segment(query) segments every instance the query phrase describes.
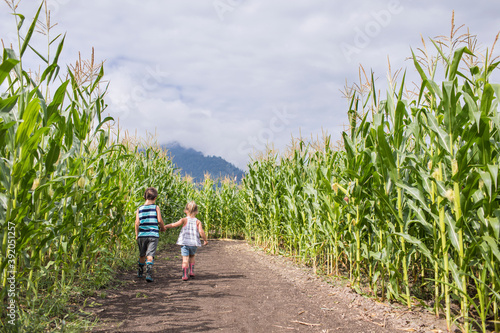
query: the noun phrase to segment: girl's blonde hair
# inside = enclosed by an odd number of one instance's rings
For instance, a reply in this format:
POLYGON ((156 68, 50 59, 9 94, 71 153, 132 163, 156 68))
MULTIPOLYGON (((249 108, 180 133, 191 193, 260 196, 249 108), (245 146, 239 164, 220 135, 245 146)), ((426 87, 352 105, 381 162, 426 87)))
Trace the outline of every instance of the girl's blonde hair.
POLYGON ((190 201, 192 202, 187 203, 185 207, 185 211, 190 215, 197 214, 198 212, 198 207, 194 201, 190 201))

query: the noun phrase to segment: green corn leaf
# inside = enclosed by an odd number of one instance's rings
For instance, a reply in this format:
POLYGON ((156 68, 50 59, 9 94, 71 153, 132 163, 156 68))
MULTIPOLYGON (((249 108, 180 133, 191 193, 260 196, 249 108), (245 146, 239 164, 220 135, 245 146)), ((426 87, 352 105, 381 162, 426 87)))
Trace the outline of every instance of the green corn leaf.
POLYGON ((442 59, 446 62, 448 68, 451 65, 450 60, 444 53, 440 44, 438 45, 435 40, 431 39, 431 41, 435 47, 436 49, 439 53, 442 59))
MULTIPOLYGON (((398 101, 401 101, 403 97, 405 87, 406 77, 406 69, 403 73, 403 75, 402 79, 400 83, 400 87, 398 95, 398 101)), ((373 73, 372 71, 372 80, 373 84, 372 85, 374 88, 373 73)), ((376 100, 375 101, 374 105, 377 105, 376 100)), ((375 93, 374 95, 376 95, 375 93)))
POLYGON ((73 132, 73 123, 70 121, 69 120, 66 126, 66 132, 64 136, 64 142, 65 146, 68 151, 72 151, 74 142, 75 140, 75 136, 73 132))
POLYGON ((466 46, 460 48, 454 52, 453 60, 449 68, 448 80, 452 82, 457 74, 458 67, 464 53, 474 56, 474 55, 466 46))
POLYGON ((456 113, 456 109, 455 82, 451 81, 443 81, 442 86, 443 98, 441 102, 441 105, 443 109, 444 121, 444 127, 447 133, 453 134, 453 126, 455 122, 456 113))
POLYGON ((470 95, 466 92, 463 93, 463 94, 469 113, 469 121, 474 120, 477 126, 477 130, 479 133, 480 127, 480 123, 481 113, 478 108, 477 104, 470 95))
POLYGON ((489 77, 492 72, 497 68, 500 63, 500 61, 492 63, 488 66, 486 73, 486 77, 489 77))
POLYGON ((23 153, 27 153, 25 154, 31 153, 31 151, 37 148, 40 142, 42 136, 49 132, 50 128, 46 127, 42 127, 42 128, 36 130, 36 131, 33 135, 29 137, 29 139, 25 141, 22 145, 23 153))
MULTIPOLYGON (((61 53, 63 48, 66 35, 65 33, 61 41, 58 46, 55 54, 54 57, 52 64, 57 65, 59 58, 59 57, 61 53)), ((50 43, 52 43, 61 35, 59 35, 55 38, 54 38, 52 42, 50 43)))
POLYGON ((8 130, 12 127, 17 123, 16 121, 12 121, 6 122, 1 118, 0 119, 0 138, 6 134, 8 130))
POLYGON ((63 103, 66 96, 67 87, 69 83, 69 80, 67 80, 61 84, 56 91, 50 104, 48 105, 45 117, 47 120, 52 116, 63 103))
POLYGON ((419 176, 421 180, 421 182, 420 184, 427 195, 431 195, 430 194, 433 190, 432 183, 433 185, 433 181, 428 173, 433 170, 422 170, 421 169, 413 171, 419 173, 419 176))
POLYGON ((488 224, 491 229, 493 236, 498 240, 500 240, 500 209, 496 209, 494 212, 495 217, 489 218, 488 219, 488 224))
POLYGON ((403 142, 404 130, 404 118, 407 116, 406 107, 404 103, 400 101, 398 101, 397 106, 395 111, 395 115, 394 134, 395 146, 399 148, 402 144, 403 142))
POLYGON ((24 111, 23 117, 23 122, 19 126, 17 130, 16 137, 16 146, 17 146, 28 140, 29 135, 33 132, 39 117, 38 116, 38 112, 40 108, 40 104, 38 99, 33 99, 28 105, 24 111))
POLYGON ((10 113, 12 109, 16 106, 19 96, 17 95, 15 95, 4 99, 0 98, 0 113, 10 113))
POLYGON ((11 185, 11 178, 12 162, 3 160, 0 160, 0 182, 4 188, 8 189, 11 185))
POLYGON ((397 181, 395 185, 405 190, 406 194, 407 193, 420 202, 421 206, 422 207, 426 207, 428 203, 427 202, 424 196, 420 190, 419 189, 405 184, 400 181, 397 181))
POLYGON ((437 190, 439 195, 442 197, 446 197, 446 194, 447 190, 443 181, 437 181, 437 180, 434 182, 436 186, 436 190, 437 190))
POLYGON ((92 93, 98 86, 100 82, 100 81, 104 75, 104 69, 101 65, 99 73, 94 82, 90 90, 90 93, 92 93))
POLYGON ((417 58, 414 53, 411 49, 413 61, 414 65, 421 77, 422 81, 427 81, 428 79, 425 73, 420 65, 420 64, 417 59, 417 58))
POLYGON ((485 115, 489 115, 491 108, 492 102, 494 98, 494 90, 491 84, 487 83, 486 83, 483 90, 481 100, 481 108, 480 106, 481 112, 485 115))
POLYGON ((430 251, 425 245, 422 241, 410 235, 403 233, 395 233, 392 235, 396 235, 402 237, 405 241, 414 245, 418 247, 422 254, 426 256, 431 261, 435 260, 434 256, 432 255, 430 251))
MULTIPOLYGON (((18 58, 14 50, 5 48, 3 52, 3 59, 8 59, 6 58, 18 60, 18 58)), ((22 76, 22 70, 20 64, 20 62, 18 62, 13 68, 15 72, 17 77, 16 80, 22 76)))
POLYGON ((84 136, 85 136, 83 126, 80 117, 80 116, 77 109, 72 107, 71 112, 72 117, 73 121, 73 124, 76 136, 79 140, 83 140, 84 136))
POLYGON ((40 58, 47 64, 49 63, 47 59, 34 48, 30 45, 27 46, 40 58))
POLYGON ((42 74, 41 78, 41 82, 45 81, 46 78, 49 77, 48 81, 50 82, 50 77, 54 72, 58 66, 57 64, 51 64, 46 68, 42 74))
POLYGON ((110 116, 108 116, 99 123, 95 130, 95 133, 97 133, 105 123, 110 121, 114 121, 114 118, 110 116))
POLYGON ((428 120, 429 128, 435 133, 442 148, 449 154, 450 154, 451 150, 449 145, 450 139, 449 141, 449 136, 438 124, 437 120, 434 115, 430 113, 426 113, 426 116, 428 120))
POLYGON ((27 47, 35 30, 39 15, 43 6, 43 4, 41 4, 37 11, 28 31, 25 37, 24 38, 23 43, 21 47, 20 54, 20 58, 22 58, 27 47))
POLYGON ((448 261, 449 268, 452 274, 453 280, 455 284, 454 285, 452 284, 453 291, 454 290, 458 290, 462 291, 463 289, 463 284, 461 278, 462 274, 462 270, 458 267, 452 258, 449 258, 449 263, 448 261))
POLYGON ((63 252, 66 253, 68 252, 68 242, 66 241, 64 241, 60 243, 60 248, 62 248, 63 252))
POLYGON ((14 59, 10 58, 6 58, 5 55, 1 65, 0 66, 0 84, 2 84, 9 74, 12 69, 19 63, 19 60, 14 59))
POLYGON ((354 158, 355 154, 355 148, 354 150, 353 144, 351 140, 346 132, 343 132, 342 135, 343 135, 344 143, 345 148, 348 155, 352 157, 350 158, 354 158))
MULTIPOLYGON (((407 201, 408 206, 414 211, 416 218, 417 216, 417 221, 422 225, 428 234, 432 234, 433 228, 432 224, 428 223, 426 218, 421 208, 417 207, 415 203, 411 200, 407 201)), ((426 206, 424 206, 424 209, 430 213, 430 209, 426 206)), ((436 218, 435 215, 434 218, 436 218)))
POLYGON ((394 105, 393 94, 392 92, 388 90, 387 93, 387 99, 384 104, 385 109, 387 114, 390 119, 394 123, 396 122, 395 117, 396 119, 395 113, 395 109, 394 105))
POLYGON ((436 82, 432 80, 427 80, 426 82, 426 86, 432 91, 434 95, 437 95, 439 99, 443 99, 443 93, 436 82))
POLYGON ((14 13, 15 16, 19 17, 19 21, 17 26, 17 30, 20 31, 24 22, 25 18, 25 16, 19 13, 14 13))
POLYGON ((493 189, 496 193, 497 188, 498 174, 499 168, 498 164, 493 165, 489 164, 488 163, 487 167, 493 181, 494 188, 493 189))
POLYGON ((486 235, 487 236, 483 236, 483 240, 496 258, 497 258, 498 261, 500 261, 500 251, 498 246, 498 242, 490 236, 486 235))
POLYGON ((383 203, 385 208, 389 210, 391 216, 395 219, 396 219, 399 224, 403 224, 405 222, 400 219, 398 214, 395 208, 387 194, 383 191, 380 190, 376 188, 373 189, 377 196, 379 200, 380 198, 381 203, 383 203))
POLYGON ((483 181, 484 185, 486 188, 489 198, 491 198, 492 194, 492 181, 490 173, 481 171, 479 171, 479 174, 481 178, 483 181))
POLYGON ((500 100, 500 84, 491 84, 491 86, 496 96, 497 100, 500 100))
POLYGON ((54 140, 51 143, 49 151, 46 156, 45 163, 46 173, 50 173, 54 171, 54 165, 58 159, 59 157, 60 151, 60 147, 59 143, 54 140))
POLYGON ((384 163, 389 169, 390 171, 394 171, 396 169, 396 165, 394 160, 393 153, 390 146, 386 139, 386 135, 382 125, 380 126, 377 131, 378 137, 378 152, 384 163))
POLYGON ((451 242, 456 251, 460 251, 460 248, 458 235, 456 231, 456 222, 446 211, 445 216, 445 221, 447 229, 447 237, 451 242))

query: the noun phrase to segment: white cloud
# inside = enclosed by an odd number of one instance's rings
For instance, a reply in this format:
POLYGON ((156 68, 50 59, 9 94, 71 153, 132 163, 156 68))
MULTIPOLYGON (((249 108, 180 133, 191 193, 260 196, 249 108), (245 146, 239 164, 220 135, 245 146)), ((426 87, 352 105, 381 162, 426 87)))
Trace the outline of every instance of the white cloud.
MULTIPOLYGON (((243 168, 248 160, 246 153, 252 142, 259 149, 263 149, 269 137, 278 148, 286 147, 291 135, 307 137, 318 134, 324 129, 338 139, 343 124, 347 122, 346 110, 348 105, 339 91, 344 85, 358 80, 358 65, 363 64, 368 72, 372 69, 378 78, 377 85, 381 88, 386 85, 387 55, 394 70, 400 67, 413 68, 406 59, 410 54, 410 47, 416 49, 421 45, 420 34, 426 39, 449 33, 451 14, 455 9, 456 25, 466 24, 485 44, 491 44, 500 27, 500 3, 487 0, 478 0, 472 7, 468 1, 443 0, 439 2, 400 0, 379 2, 364 0, 351 1, 225 0, 186 2, 181 0, 140 2, 129 0, 119 2, 90 0, 84 2, 72 0, 49 0, 53 11, 53 20, 59 23, 53 33, 67 33, 62 63, 74 62, 81 50, 83 57, 89 57, 93 46, 97 60, 105 60, 106 79, 110 81, 107 112, 120 119, 120 125, 132 132, 137 128, 139 134, 156 130, 160 142, 177 141, 211 155, 219 155, 243 168), (295 116, 284 124, 272 125, 278 108, 286 108, 295 116), (353 45, 357 49, 347 57, 342 45, 353 45), (223 13, 213 5, 227 4, 223 13)), ((15 28, 4 4, 0 16, 0 35, 15 28)), ((37 2, 21 1, 20 11, 26 14, 28 22, 37 2)))

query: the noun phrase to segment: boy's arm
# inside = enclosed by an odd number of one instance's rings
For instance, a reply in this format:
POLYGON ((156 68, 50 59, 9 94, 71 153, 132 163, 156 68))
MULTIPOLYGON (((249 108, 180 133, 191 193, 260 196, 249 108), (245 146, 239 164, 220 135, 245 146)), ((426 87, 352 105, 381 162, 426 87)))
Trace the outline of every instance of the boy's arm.
POLYGON ((160 231, 166 231, 166 226, 165 228, 164 222, 162 218, 160 209, 157 205, 156 207, 158 223, 160 227, 160 231))
POLYGON ((136 241, 138 237, 138 235, 140 222, 139 219, 138 210, 136 212, 135 227, 136 241))
POLYGON ((201 221, 197 220, 197 224, 198 230, 200 234, 200 235, 203 239, 204 240, 204 244, 202 245, 207 245, 208 241, 207 243, 207 238, 205 233, 203 229, 201 221))
POLYGON ((180 219, 179 221, 165 225, 166 228, 172 228, 180 226, 184 224, 187 219, 185 218, 180 219))

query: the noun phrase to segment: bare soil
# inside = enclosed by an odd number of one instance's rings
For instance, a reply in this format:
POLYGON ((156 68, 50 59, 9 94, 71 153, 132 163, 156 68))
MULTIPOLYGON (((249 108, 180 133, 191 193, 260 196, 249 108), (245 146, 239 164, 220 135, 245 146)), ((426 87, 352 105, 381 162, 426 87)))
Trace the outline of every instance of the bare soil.
POLYGON ((446 328, 444 320, 436 318, 424 309, 406 310, 401 306, 381 303, 354 293, 349 287, 327 283, 324 279, 313 274, 310 268, 298 266, 285 257, 268 255, 242 241, 221 241, 209 241, 209 245, 198 249, 195 268, 196 277, 187 281, 181 281, 181 259, 179 246, 172 245, 157 254, 154 267, 154 282, 150 283, 136 277, 135 271, 121 273, 118 278, 121 282, 119 287, 102 292, 100 296, 88 301, 86 311, 91 312, 99 319, 98 326, 91 332, 289 332, 419 332, 444 332, 446 328))

